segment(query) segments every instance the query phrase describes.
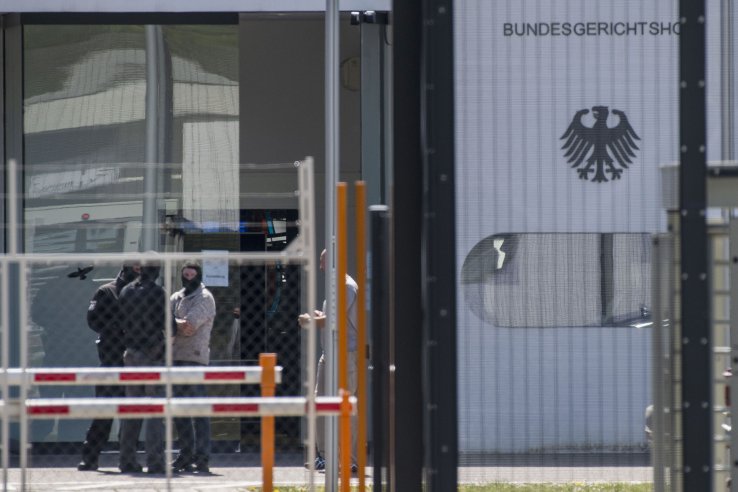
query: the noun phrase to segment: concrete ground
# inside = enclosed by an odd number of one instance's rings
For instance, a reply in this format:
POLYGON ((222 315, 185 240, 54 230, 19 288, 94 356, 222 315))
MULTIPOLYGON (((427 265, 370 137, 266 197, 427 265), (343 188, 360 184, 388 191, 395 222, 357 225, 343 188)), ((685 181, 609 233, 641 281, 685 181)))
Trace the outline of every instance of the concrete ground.
MULTIPOLYGON (((76 470, 78 456, 31 456, 25 478, 25 490, 36 491, 181 491, 192 492, 207 491, 242 492, 254 490, 261 485, 262 477, 258 454, 225 454, 212 456, 211 475, 175 474, 169 483, 165 475, 123 474, 117 470, 117 453, 104 453, 101 457, 99 471, 81 472, 76 470)), ((651 482, 652 472, 646 455, 592 455, 578 454, 548 456, 512 455, 488 457, 463 456, 460 460, 459 483, 536 483, 651 482)), ((278 485, 308 485, 309 474, 302 465, 302 455, 277 456, 273 482, 278 485)), ((7 490, 22 490, 21 473, 14 461, 8 472, 7 490)), ((324 474, 315 472, 314 485, 324 485, 324 474)), ((371 483, 372 468, 367 468, 367 484, 371 483)), ((145 459, 142 453, 138 461, 143 464, 145 459)), ((358 483, 355 475, 351 482, 358 483)))

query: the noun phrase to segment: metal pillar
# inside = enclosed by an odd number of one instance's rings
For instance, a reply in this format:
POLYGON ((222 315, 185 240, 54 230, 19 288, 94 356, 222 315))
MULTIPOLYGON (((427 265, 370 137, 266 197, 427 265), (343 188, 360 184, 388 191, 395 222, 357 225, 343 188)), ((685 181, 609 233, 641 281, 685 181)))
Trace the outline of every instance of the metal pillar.
POLYGON ((387 471, 389 451, 388 426, 389 410, 389 339, 390 299, 386 280, 390 278, 389 232, 390 219, 387 205, 375 205, 370 207, 371 241, 371 318, 372 348, 371 352, 372 382, 372 404, 373 480, 373 491, 378 492, 391 487, 387 471))
MULTIPOLYGON (((328 395, 337 395, 336 358, 337 351, 336 328, 336 304, 335 245, 336 227, 335 186, 340 174, 340 102, 340 94, 339 65, 340 61, 339 12, 338 0, 326 0, 325 27, 325 134, 326 143, 325 186, 326 203, 325 210, 326 251, 325 278, 326 305, 328 322, 325 328, 324 347, 326 358, 325 390, 328 395)), ((326 418, 325 434, 326 458, 326 491, 331 492, 337 489, 337 418, 326 418)))
POLYGON ((424 483, 429 491, 446 491, 455 489, 457 482, 457 447, 456 292, 454 141, 454 120, 453 7, 450 0, 425 0, 423 11, 421 105, 421 114, 423 170, 423 187, 422 276, 424 316, 423 331, 424 443, 424 483))
POLYGON ((353 12, 351 19, 352 25, 360 25, 361 35, 361 157, 362 164, 361 169, 362 178, 367 184, 367 202, 374 204, 387 204, 387 158, 386 139, 391 127, 386 125, 388 88, 385 82, 386 63, 385 59, 388 55, 387 34, 388 14, 373 12, 353 12))
POLYGON ((393 66, 402 68, 393 71, 393 163, 393 181, 391 203, 392 216, 391 235, 392 260, 390 338, 390 365, 395 370, 390 372, 390 387, 391 409, 389 427, 390 445, 389 470, 392 489, 401 492, 421 491, 423 456, 423 421, 422 364, 423 318, 421 265, 422 247, 423 159, 421 153, 421 37, 423 20, 420 1, 395 2, 393 13, 393 66))
POLYGON ((721 23, 720 29, 721 37, 721 59, 720 63, 721 67, 721 134, 722 160, 733 160, 735 156, 735 147, 734 124, 735 119, 734 100, 734 89, 735 79, 734 70, 735 66, 734 59, 734 41, 733 23, 735 22, 733 4, 733 0, 721 0, 721 11, 720 15, 721 23))
POLYGON ((155 25, 145 25, 146 54, 146 96, 145 100, 146 114, 145 161, 141 251, 158 251, 158 218, 157 203, 159 155, 160 141, 160 95, 161 84, 159 66, 162 62, 160 49, 162 33, 161 26, 155 25))
POLYGON ((684 491, 713 491, 713 432, 711 363, 713 342, 711 338, 710 317, 708 246, 707 229, 705 220, 707 203, 706 170, 706 75, 705 0, 680 0, 681 31, 679 36, 680 58, 680 206, 681 288, 682 351, 682 419, 683 453, 682 470, 684 491))

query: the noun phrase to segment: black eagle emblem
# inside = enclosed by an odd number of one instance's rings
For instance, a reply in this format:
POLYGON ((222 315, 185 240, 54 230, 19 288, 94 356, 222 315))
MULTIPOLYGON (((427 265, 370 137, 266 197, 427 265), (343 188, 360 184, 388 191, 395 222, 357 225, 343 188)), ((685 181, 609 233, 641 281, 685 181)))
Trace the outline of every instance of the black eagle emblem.
POLYGON ((587 108, 577 111, 561 140, 566 140, 562 148, 565 152, 565 157, 572 168, 579 167, 586 158, 586 164, 578 169, 579 179, 590 179, 590 175, 594 173, 591 182, 604 182, 609 181, 605 174, 609 173, 611 179, 620 179, 623 169, 627 169, 635 155, 634 150, 640 150, 635 141, 640 139, 630 124, 624 112, 613 108, 612 113, 619 117, 619 123, 614 127, 607 127, 607 120, 609 111, 607 106, 594 106, 591 111, 596 121, 592 127, 585 126, 581 121, 582 116, 590 112, 587 108), (614 160, 619 164, 620 168, 614 165, 614 160))

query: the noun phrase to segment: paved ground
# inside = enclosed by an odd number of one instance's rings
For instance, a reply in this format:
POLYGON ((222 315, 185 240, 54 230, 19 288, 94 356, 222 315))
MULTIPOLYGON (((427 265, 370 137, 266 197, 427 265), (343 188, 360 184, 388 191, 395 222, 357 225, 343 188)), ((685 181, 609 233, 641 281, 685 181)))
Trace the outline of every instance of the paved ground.
MULTIPOLYGON (((192 492, 206 491, 243 492, 256 489, 261 483, 261 472, 257 455, 229 454, 212 456, 211 475, 184 474, 174 475, 169 483, 165 475, 121 474, 117 468, 117 452, 101 456, 101 468, 95 472, 80 472, 75 469, 78 456, 33 456, 25 477, 26 491, 164 491, 168 490, 192 492)), ((462 457, 458 480, 463 483, 488 483, 492 482, 521 483, 549 482, 553 483, 576 482, 649 482, 653 476, 646 455, 579 455, 534 456, 508 455, 489 457, 462 457)), ((274 483, 284 485, 308 485, 309 473, 302 467, 302 455, 278 456, 274 473, 274 483)), ((18 468, 11 468, 8 473, 8 490, 21 490, 21 474, 18 468)), ((314 473, 314 485, 324 484, 324 474, 314 473)), ((371 469, 367 469, 367 482, 371 483, 371 469)))

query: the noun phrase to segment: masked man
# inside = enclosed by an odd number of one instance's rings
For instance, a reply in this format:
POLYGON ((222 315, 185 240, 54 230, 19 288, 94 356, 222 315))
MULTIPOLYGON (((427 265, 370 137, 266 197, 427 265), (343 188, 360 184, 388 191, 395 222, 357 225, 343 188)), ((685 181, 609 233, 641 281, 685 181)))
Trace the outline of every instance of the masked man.
MULTIPOLYGON (((123 287, 134 280, 140 272, 140 267, 138 263, 124 264, 115 280, 99 287, 90 303, 87 314, 87 322, 89 327, 99 335, 96 344, 101 367, 123 367, 123 354, 125 349, 123 329, 120 323, 119 296, 123 287)), ((82 452, 82 459, 77 468, 81 471, 97 470, 98 466, 98 459, 102 448, 108 440, 113 421, 112 419, 94 419, 87 432, 82 452)), ((125 386, 111 386, 95 386, 95 397, 125 397, 125 386)))
MULTIPOLYGON (((142 265, 139 278, 125 287, 121 291, 119 304, 120 316, 125 333, 124 363, 126 367, 157 366, 163 365, 167 293, 156 283, 161 267, 152 265, 142 265)), ((142 424, 142 419, 123 419, 121 427, 119 469, 125 473, 141 472, 142 468, 136 459, 136 448, 142 424)), ((148 473, 155 474, 165 473, 163 420, 159 418, 147 418, 146 423, 146 446, 148 473)), ((159 397, 163 395, 162 387, 153 385, 134 385, 126 387, 126 397, 159 397)))
MULTIPOLYGON (((202 282, 202 270, 199 264, 189 261, 181 268, 181 279, 183 288, 171 296, 170 303, 176 328, 176 334, 173 340, 172 357, 174 366, 208 366, 210 357, 210 338, 216 311, 215 302, 211 293, 202 282)), ((174 419, 179 441, 180 451, 172 466, 174 472, 193 471, 200 473, 209 473, 210 442, 210 419, 206 417, 178 418, 174 419)), ((206 393, 203 384, 175 385, 172 390, 175 397, 205 397, 206 393)))

